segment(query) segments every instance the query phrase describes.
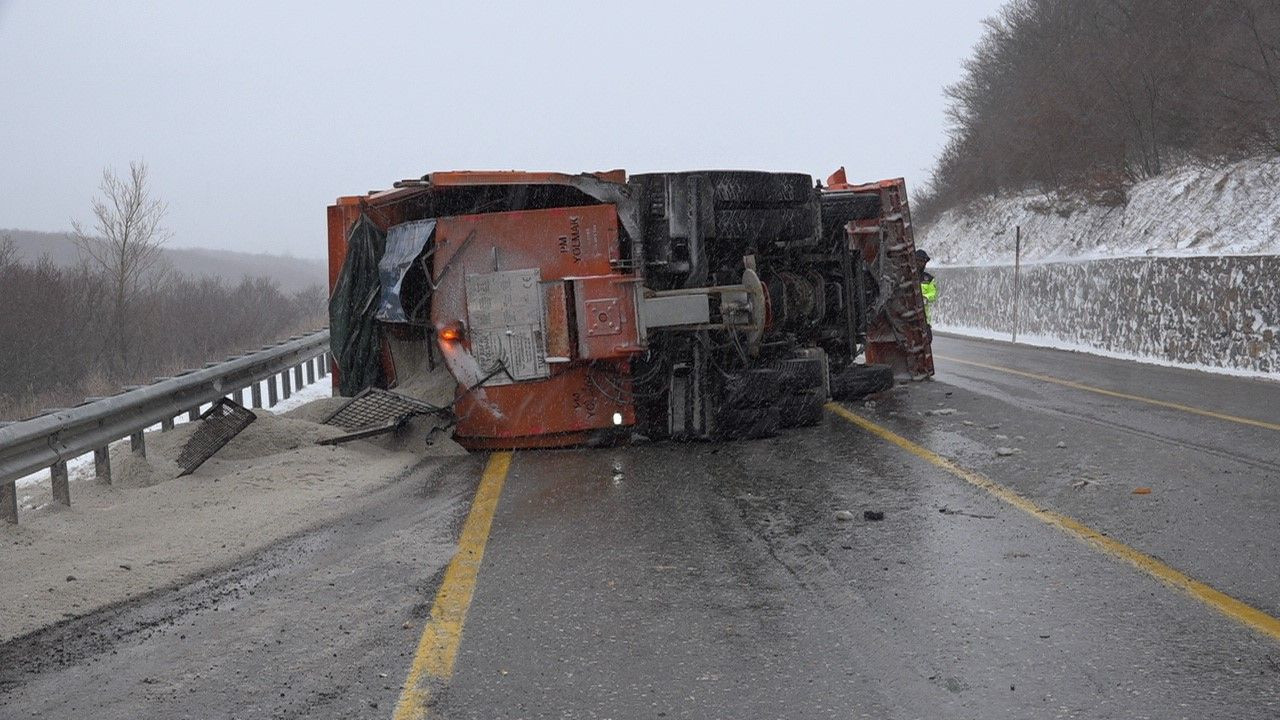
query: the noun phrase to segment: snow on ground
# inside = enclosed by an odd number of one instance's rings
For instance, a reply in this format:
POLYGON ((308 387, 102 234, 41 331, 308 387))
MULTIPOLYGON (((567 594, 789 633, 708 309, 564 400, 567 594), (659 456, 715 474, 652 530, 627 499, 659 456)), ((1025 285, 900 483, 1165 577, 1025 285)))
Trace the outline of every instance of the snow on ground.
POLYGON ((1025 192, 984 199, 945 212, 933 223, 918 230, 917 245, 926 249, 938 266, 1013 264, 1015 225, 1022 228, 1022 261, 1037 262, 1142 256, 1180 256, 1280 254, 1280 158, 1257 158, 1213 167, 1189 165, 1132 186, 1124 205, 1112 207, 1091 203, 1079 195, 1057 192, 1041 193, 1025 192))

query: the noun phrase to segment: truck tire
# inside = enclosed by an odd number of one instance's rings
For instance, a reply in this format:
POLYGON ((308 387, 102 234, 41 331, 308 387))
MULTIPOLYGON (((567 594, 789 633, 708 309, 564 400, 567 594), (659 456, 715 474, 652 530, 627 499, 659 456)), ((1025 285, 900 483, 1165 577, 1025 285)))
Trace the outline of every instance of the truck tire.
POLYGON ((802 392, 822 388, 825 382, 824 374, 825 370, 824 363, 819 358, 788 358, 780 362, 777 367, 779 374, 778 382, 786 392, 793 393, 802 392))
POLYGON ((713 196, 717 202, 745 204, 759 203, 770 204, 807 202, 815 196, 812 176, 798 173, 777 173, 750 171, 713 171, 708 174, 713 190, 713 196))
POLYGON ((720 403, 721 407, 732 409, 757 408, 775 405, 783 396, 784 390, 781 380, 782 373, 777 368, 757 368, 728 374, 725 378, 720 403))
POLYGON ((772 208, 734 208, 715 211, 715 235, 717 239, 781 241, 801 240, 816 236, 820 229, 820 220, 814 204, 772 208))
POLYGON ((831 373, 831 396, 839 400, 855 400, 891 388, 894 383, 894 376, 891 368, 885 365, 854 365, 831 373))
POLYGON ((786 396, 780 401, 779 406, 782 426, 787 428, 812 426, 820 423, 822 419, 826 402, 826 397, 820 388, 786 396))
POLYGON ((631 181, 646 188, 651 193, 663 191, 668 177, 675 181, 695 175, 702 177, 712 187, 712 198, 718 204, 745 206, 750 205, 775 206, 779 204, 805 203, 814 198, 814 188, 811 176, 799 173, 776 173, 753 171, 696 171, 673 173, 647 173, 632 176, 631 181))
POLYGON ((723 408, 716 416, 716 425, 713 432, 713 438, 721 440, 758 439, 776 436, 782 427, 780 408, 776 405, 765 407, 743 408, 723 408))
POLYGON ((821 216, 824 234, 836 229, 842 229, 849 221, 874 219, 880 217, 882 204, 879 196, 873 193, 863 194, 830 193, 821 198, 821 216))

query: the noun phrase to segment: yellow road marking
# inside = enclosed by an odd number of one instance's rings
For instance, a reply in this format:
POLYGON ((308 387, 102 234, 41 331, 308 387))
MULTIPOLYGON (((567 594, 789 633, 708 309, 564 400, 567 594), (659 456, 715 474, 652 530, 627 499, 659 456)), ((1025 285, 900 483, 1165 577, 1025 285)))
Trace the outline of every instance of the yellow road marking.
POLYGON ((1144 403, 1226 421, 1280 431, 1280 423, 1275 423, 1206 410, 1192 406, 1109 390, 1047 375, 1019 370, 1001 366, 934 354, 936 359, 993 370, 1107 396, 1144 403))
POLYGON ((419 642, 407 677, 393 714, 393 720, 420 720, 425 717, 432 684, 438 685, 452 676, 465 620, 473 595, 493 519, 509 468, 512 454, 508 452, 497 452, 492 455, 486 467, 460 536, 458 549, 447 568, 419 642))
POLYGON ((1043 522, 1092 545, 1106 554, 1126 561, 1150 575, 1181 590, 1224 615, 1280 642, 1280 620, 1185 574, 1142 552, 1105 535, 1068 516, 1040 507, 1027 498, 979 473, 965 468, 833 402, 827 404, 827 409, 853 424, 968 482, 1004 502, 1027 513, 1043 522))

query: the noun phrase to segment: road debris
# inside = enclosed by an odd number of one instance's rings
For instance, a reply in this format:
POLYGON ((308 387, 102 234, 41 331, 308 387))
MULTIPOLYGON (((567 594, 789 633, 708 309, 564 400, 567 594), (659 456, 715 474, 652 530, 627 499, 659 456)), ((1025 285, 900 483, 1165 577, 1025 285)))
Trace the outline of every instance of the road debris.
POLYGON ((1064 449, 1067 448, 1067 443, 1064 441, 1059 441, 1056 445, 1055 447, 1060 449, 1064 449))
POLYGON ((1013 448, 1001 446, 997 448, 995 452, 998 457, 1005 457, 1012 456, 1020 453, 1020 450, 1013 448))
POLYGON ((257 415, 246 408, 227 398, 219 398, 209 409, 199 416, 199 424, 189 436, 175 462, 181 469, 179 477, 191 474, 257 419, 257 415))
POLYGON ((947 416, 956 414, 959 411, 954 408, 949 408, 945 407, 943 408, 939 408, 926 411, 924 414, 928 416, 947 416))
POLYGON ((1144 487, 1138 487, 1133 490, 1131 494, 1140 495, 1144 495, 1151 494, 1152 490, 1150 487, 1144 487))
POLYGON ((884 520, 885 515, 884 511, 872 510, 865 510, 863 514, 864 520, 875 522, 884 520))
POLYGON ((840 510, 835 512, 835 520, 842 522, 852 521, 854 519, 854 515, 851 511, 845 510, 840 510))
POLYGON ((997 516, 973 513, 965 511, 952 509, 946 506, 943 506, 938 508, 939 513, 946 515, 955 515, 969 517, 979 519, 995 519, 997 516))

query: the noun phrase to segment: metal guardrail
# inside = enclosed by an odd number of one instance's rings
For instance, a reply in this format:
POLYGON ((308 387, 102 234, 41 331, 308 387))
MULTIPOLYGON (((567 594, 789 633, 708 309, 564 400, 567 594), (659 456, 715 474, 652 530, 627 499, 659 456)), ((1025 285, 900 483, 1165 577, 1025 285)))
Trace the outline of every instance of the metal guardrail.
POLYGON ((74 408, 60 409, 23 421, 0 425, 0 516, 12 524, 18 521, 16 479, 48 467, 55 499, 70 506, 67 461, 93 451, 98 480, 110 483, 109 444, 129 436, 133 452, 145 454, 144 429, 160 423, 163 432, 174 428, 174 418, 185 414, 194 422, 201 406, 227 396, 245 405, 244 390, 250 390, 252 407, 264 407, 260 383, 267 379, 268 407, 289 396, 292 390, 326 376, 328 368, 329 333, 327 329, 303 336, 297 336, 250 354, 215 363, 109 397, 92 399, 74 408))

